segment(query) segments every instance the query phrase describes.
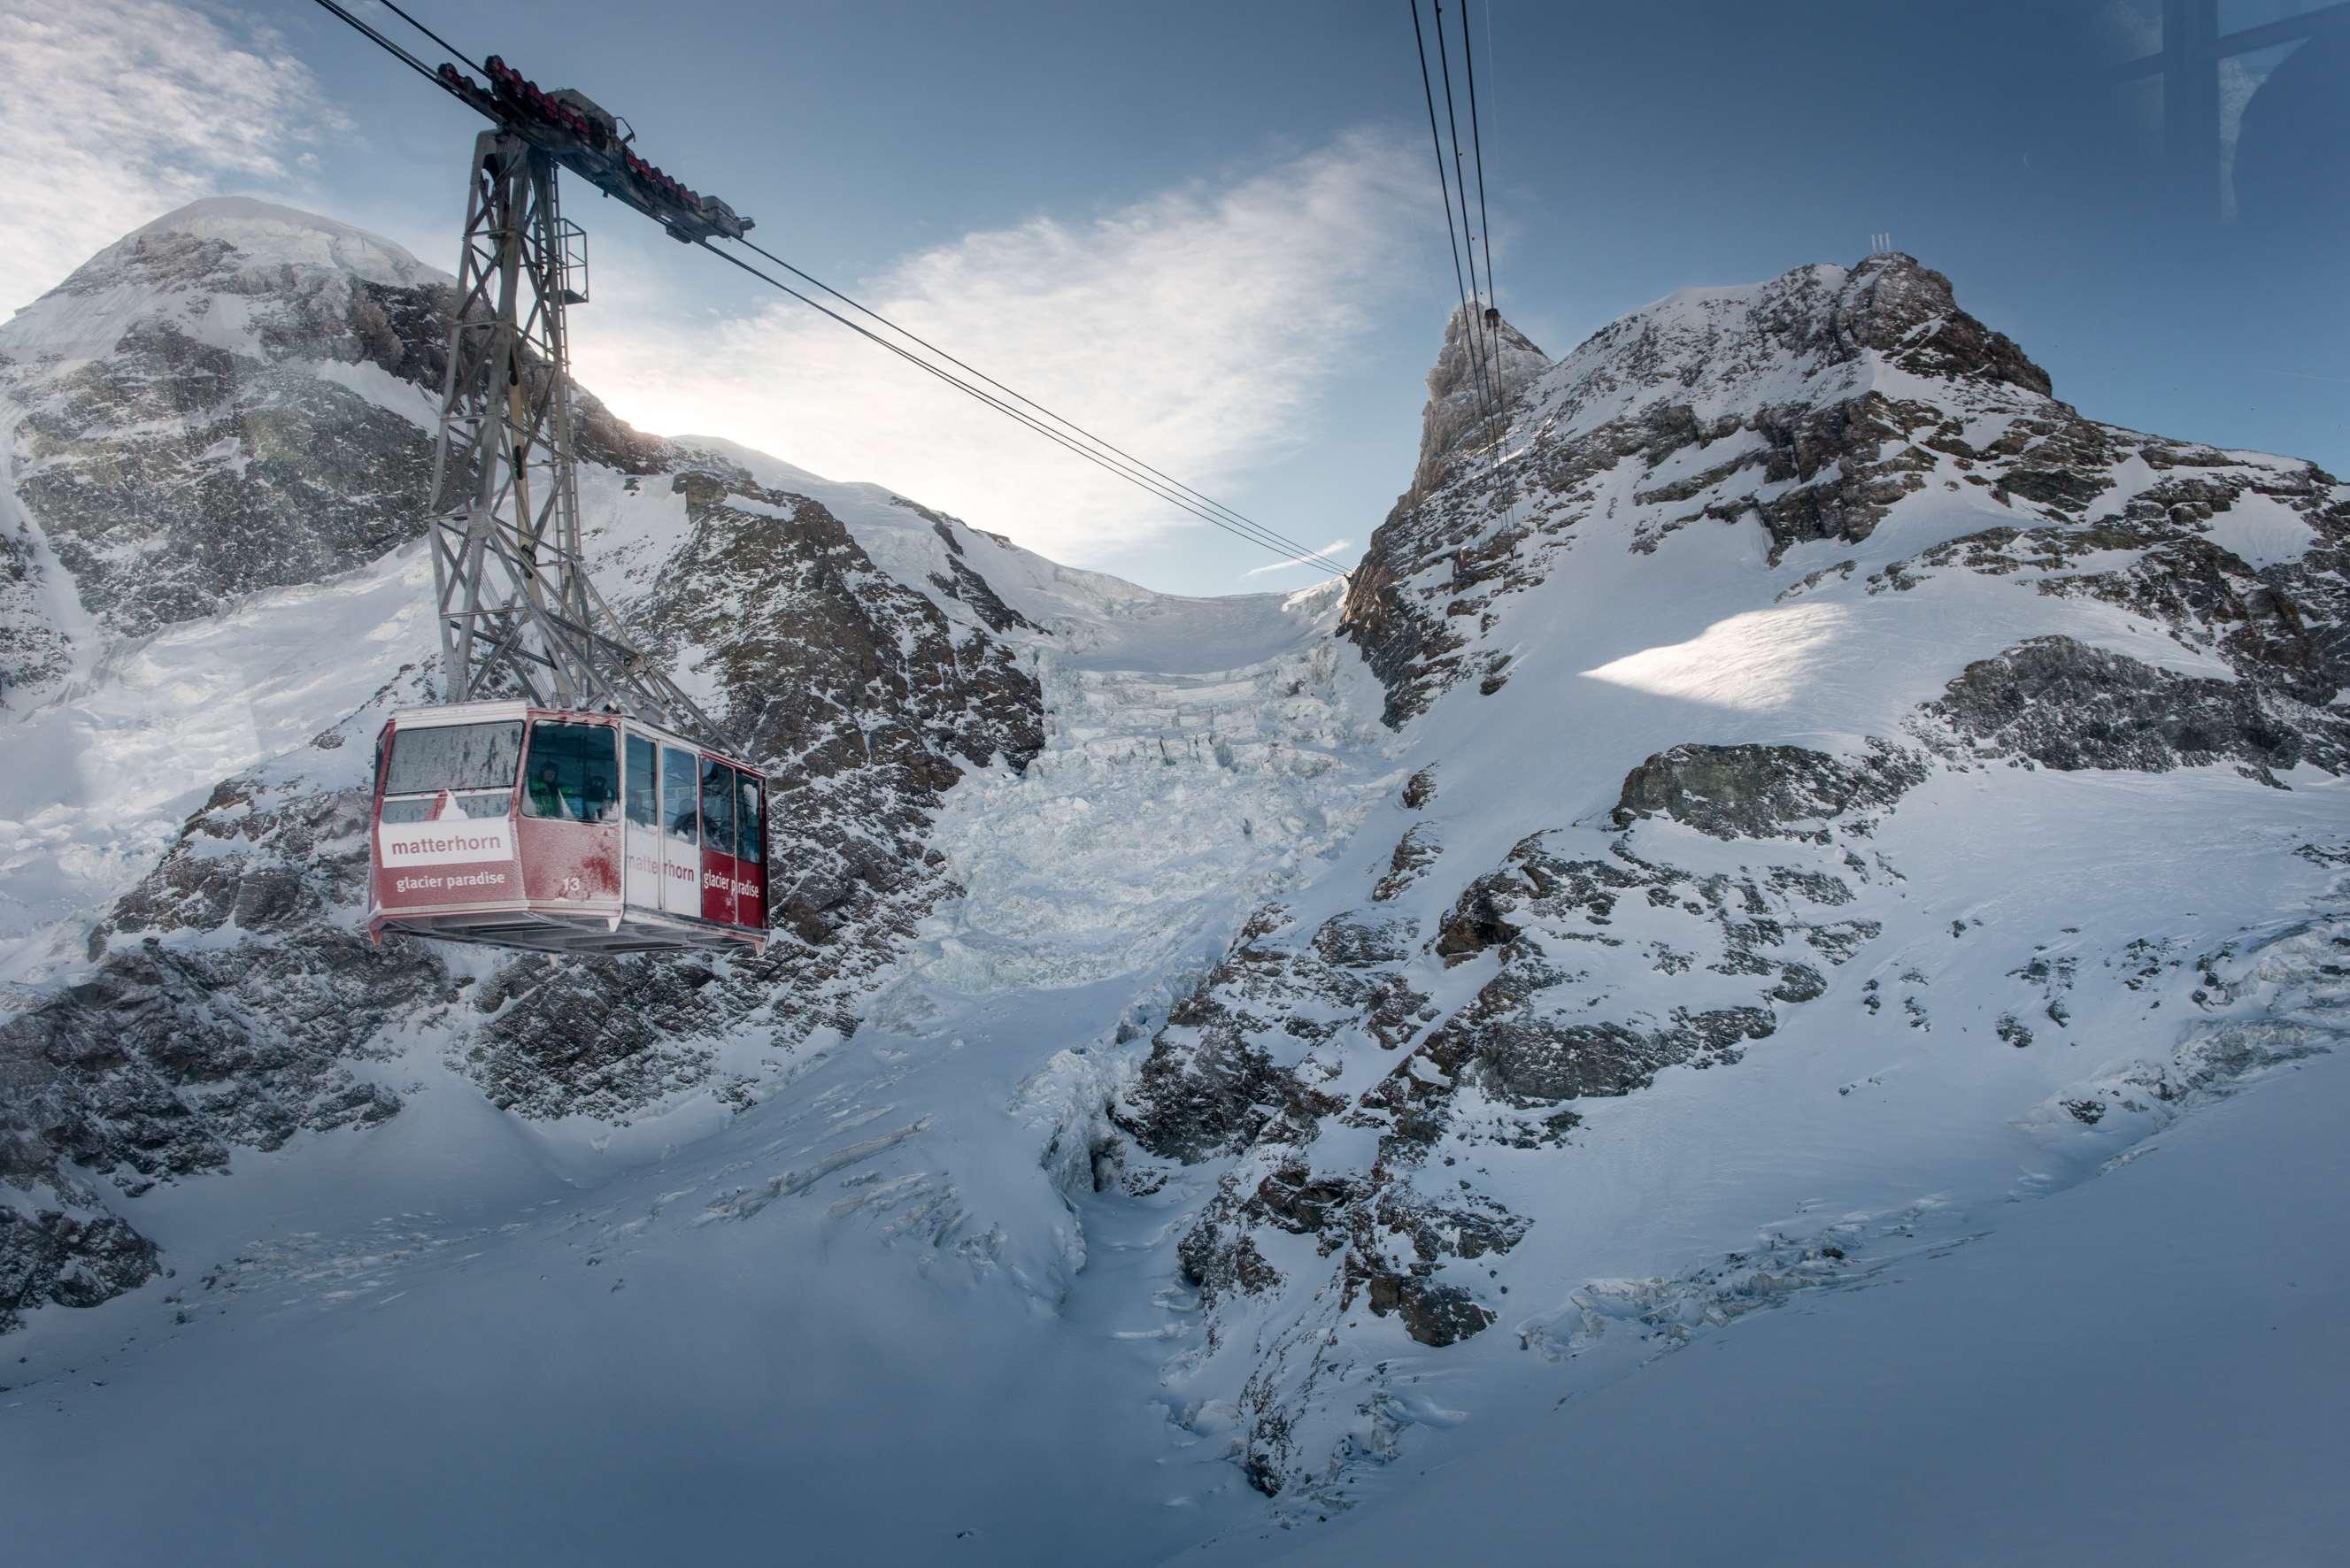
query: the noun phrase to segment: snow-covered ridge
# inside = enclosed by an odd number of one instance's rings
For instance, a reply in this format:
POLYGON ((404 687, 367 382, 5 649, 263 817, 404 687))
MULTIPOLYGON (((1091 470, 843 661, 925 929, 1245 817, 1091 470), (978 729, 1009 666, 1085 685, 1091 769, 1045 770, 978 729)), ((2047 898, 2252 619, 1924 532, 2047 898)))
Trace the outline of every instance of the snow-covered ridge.
POLYGON ((158 218, 93 256, 55 289, 23 307, 0 327, 0 354, 19 360, 83 361, 109 354, 128 330, 143 318, 162 321, 203 345, 230 352, 261 355, 261 313, 325 290, 345 303, 352 281, 403 290, 449 285, 454 280, 389 241, 340 223, 251 198, 220 197, 198 201, 158 218))
POLYGON ((1093 667, 1197 674, 1271 659, 1308 634, 1302 614, 1320 631, 1335 624, 1336 587, 1331 584, 1296 595, 1262 594, 1205 597, 1165 595, 1106 574, 1065 566, 870 483, 839 483, 722 438, 686 436, 671 442, 681 452, 706 453, 738 466, 764 486, 815 498, 842 521, 869 556, 899 579, 926 591, 951 620, 968 621, 972 609, 938 586, 954 582, 957 562, 977 574, 1058 653, 1093 667))
POLYGON ((75 274, 75 277, 120 265, 128 254, 144 249, 146 240, 168 234, 224 243, 237 251, 240 267, 248 271, 284 266, 330 268, 369 282, 404 287, 454 280, 389 240, 328 217, 248 197, 221 196, 195 201, 153 220, 99 254, 75 274))
MULTIPOLYGON (((244 198, 216 198, 168 213, 108 248, 0 330, 0 560, 22 564, 0 589, 0 711, 72 764, 49 773, 16 772, 0 790, 0 821, 15 830, 0 859, 0 978, 65 977, 77 971, 84 930, 142 875, 219 779, 254 768, 381 700, 388 673, 428 668, 433 653, 421 556, 391 547, 421 527, 436 401, 441 274, 390 243, 334 220, 244 198)), ((809 497, 836 514, 883 572, 929 600, 954 627, 1117 667, 1258 662, 1308 634, 1275 595, 1221 602, 1171 599, 1107 576, 1065 567, 870 484, 839 483, 744 447, 692 436, 663 442, 591 420, 581 472, 584 522, 598 573, 619 602, 640 604, 693 528, 672 473, 702 466, 746 473, 770 491, 809 497), (991 627, 958 588, 959 573, 973 573, 1029 624, 991 627)))
POLYGON ((1545 423, 1555 437, 1571 438, 1661 404, 1686 406, 1701 421, 1777 404, 1834 402, 1875 387, 1898 388, 1901 369, 1944 381, 1972 380, 2045 394, 2049 380, 2011 341, 1958 312, 1943 283, 1907 256, 1888 252, 1851 268, 1817 263, 1756 285, 1679 290, 1601 328, 1540 379, 1522 430, 1545 423))
MULTIPOLYGON (((1979 1208, 2080 1179, 2147 1127, 2134 1085, 2183 1084, 2214 1014, 2254 1038, 2284 1038, 2290 988, 2222 987, 2235 955, 2307 927, 2341 932, 2339 819, 2350 745, 2339 704, 2350 491, 2311 465, 2100 426, 2058 400, 2022 349, 1960 310, 1946 279, 1901 255, 1674 296, 1604 329, 1528 388, 1496 440, 1453 441, 1444 378, 1433 378, 1421 472, 1374 538, 1348 593, 1347 630, 1385 684, 1411 787, 1375 808, 1337 867, 1254 915, 1199 994, 1172 1012, 1118 1112, 1136 1144, 1123 1180, 1215 1179, 1181 1248, 1211 1326, 1167 1365, 1175 1386, 1211 1390, 1201 1428, 1235 1442, 1258 1485, 1318 1513, 1389 1487, 1364 1461, 1440 1451, 1456 1412, 1510 1405, 1526 1376, 1516 1346, 1572 1342, 1551 1397, 1814 1280, 1873 1264, 1916 1204, 1979 1208), (2039 1177, 2017 1188, 2016 1129, 2030 1127, 2039 1177)), ((2274 1064, 2256 1051, 2218 1076, 2274 1064)))

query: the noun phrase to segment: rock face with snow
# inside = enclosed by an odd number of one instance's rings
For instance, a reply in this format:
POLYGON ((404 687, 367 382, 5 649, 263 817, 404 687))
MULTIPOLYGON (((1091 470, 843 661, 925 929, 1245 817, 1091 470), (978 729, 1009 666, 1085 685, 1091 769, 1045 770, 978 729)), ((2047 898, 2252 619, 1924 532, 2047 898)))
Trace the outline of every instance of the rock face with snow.
POLYGON ((413 499, 430 481, 431 436, 369 394, 399 381, 438 386, 449 298, 438 276, 396 246, 260 202, 223 201, 159 221, 104 251, 7 327, 0 389, 12 406, 16 501, 36 521, 85 607, 112 629, 134 632, 211 613, 242 592, 310 581, 370 560, 421 529, 413 499))
MULTIPOLYGON (((611 965, 525 960, 491 982, 498 1011, 469 1054, 494 1103, 536 1116, 625 1115, 711 1077, 712 1058, 704 1042, 757 1014, 774 1048, 789 1049, 819 1026, 853 1033, 866 996, 933 905, 956 890, 927 843, 941 799, 969 768, 1024 767, 1043 746, 1040 688, 998 632, 1037 629, 994 597, 982 579, 939 574, 931 592, 955 603, 976 600, 972 619, 951 622, 933 597, 884 572, 822 501, 764 484, 724 454, 702 452, 668 483, 683 502, 691 534, 662 568, 638 614, 650 647, 667 652, 718 697, 718 712, 770 776, 770 888, 776 939, 765 956, 721 966, 701 960, 611 965)), ((946 519, 909 518, 936 536, 948 561, 960 566, 969 531, 946 519)), ((764 1090, 754 1076, 735 1075, 725 1091, 746 1101, 764 1090)))
POLYGON ((1445 482, 1447 460, 1474 462, 1478 447, 1489 447, 1503 430, 1503 413, 1532 380, 1550 369, 1551 362, 1542 350, 1504 320, 1481 330, 1464 306, 1449 317, 1438 358, 1426 378, 1429 400, 1423 410, 1423 434, 1411 484, 1399 505, 1416 504, 1445 482))

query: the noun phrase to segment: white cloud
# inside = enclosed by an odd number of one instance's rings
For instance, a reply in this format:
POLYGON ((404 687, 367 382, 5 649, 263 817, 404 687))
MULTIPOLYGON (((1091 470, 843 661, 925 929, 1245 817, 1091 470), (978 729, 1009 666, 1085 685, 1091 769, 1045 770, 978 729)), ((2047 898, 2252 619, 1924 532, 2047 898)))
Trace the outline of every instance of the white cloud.
MULTIPOLYGON (((1082 223, 1045 216, 915 254, 872 280, 832 279, 878 311, 1144 460, 1220 500, 1243 472, 1292 447, 1390 287, 1411 234, 1426 223, 1426 174, 1400 141, 1362 131, 1221 187, 1198 183, 1082 223)), ((803 306, 785 299, 752 317, 653 330, 648 313, 628 325, 606 317, 573 338, 579 375, 625 417, 654 431, 725 436, 836 478, 878 481, 1065 560, 1091 561, 1166 527, 1201 525, 932 379, 803 306)))
POLYGON ((1339 538, 1321 546, 1310 556, 1303 555, 1253 567, 1242 573, 1243 577, 1253 577, 1302 566, 1313 566, 1318 571, 1327 570, 1321 562, 1336 557, 1339 553, 1353 547, 1352 539, 1339 538))
POLYGON ((161 0, 0 0, 0 317, 53 286, 90 254, 172 207, 218 191, 224 180, 248 186, 290 181, 306 143, 342 124, 320 97, 315 78, 271 31, 231 11, 209 12, 161 0))

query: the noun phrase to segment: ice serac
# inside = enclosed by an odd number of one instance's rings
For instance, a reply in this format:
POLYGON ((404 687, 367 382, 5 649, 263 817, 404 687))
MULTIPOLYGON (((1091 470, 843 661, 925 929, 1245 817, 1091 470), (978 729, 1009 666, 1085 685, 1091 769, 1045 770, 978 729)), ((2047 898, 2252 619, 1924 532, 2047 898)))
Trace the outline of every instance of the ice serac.
POLYGON ((1960 309, 1945 277, 1898 254, 1804 268, 1755 286, 1676 294, 1602 330, 1554 367, 1514 338, 1501 377, 1532 371, 1498 421, 1480 425, 1458 317, 1439 356, 1418 469, 1349 584, 1345 628, 1382 685, 1409 779, 1339 870, 1258 910, 1206 981, 1172 1009, 1118 1106, 1134 1184, 1213 1173, 1180 1255, 1211 1321, 1174 1373, 1222 1417, 1259 1488, 1344 1505, 1364 1460, 1394 1455, 1417 1424, 1450 1421, 1411 1386, 1441 1376, 1447 1407, 1507 1396, 1506 1355, 1538 1349, 1570 1392, 1787 1293, 1865 1277, 1917 1217, 1891 1195, 1968 1204, 2011 1198, 2013 1126, 2072 1180, 2120 1145, 2092 1131, 2125 1105, 2134 1128, 2334 1034, 2243 1023, 2301 1008, 2324 966, 2251 958, 2314 929, 2345 941, 2345 578, 2350 491, 2312 464, 2123 431, 2063 404, 2020 347, 1960 309), (2272 1042, 2214 1066, 2211 1039, 2272 1042), (1951 1103, 2005 1107, 1954 1130, 1951 1103))

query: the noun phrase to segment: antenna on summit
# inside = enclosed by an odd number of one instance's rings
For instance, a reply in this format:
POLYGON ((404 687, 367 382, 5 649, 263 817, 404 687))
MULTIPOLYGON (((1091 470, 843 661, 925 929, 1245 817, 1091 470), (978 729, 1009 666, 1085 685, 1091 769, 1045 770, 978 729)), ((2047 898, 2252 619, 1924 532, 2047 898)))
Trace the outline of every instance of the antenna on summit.
POLYGON ((1889 232, 1871 233, 1869 242, 1870 245, 1869 255, 1873 256, 1889 254, 1893 249, 1892 236, 1889 232))

